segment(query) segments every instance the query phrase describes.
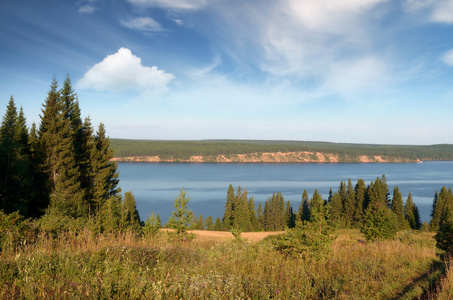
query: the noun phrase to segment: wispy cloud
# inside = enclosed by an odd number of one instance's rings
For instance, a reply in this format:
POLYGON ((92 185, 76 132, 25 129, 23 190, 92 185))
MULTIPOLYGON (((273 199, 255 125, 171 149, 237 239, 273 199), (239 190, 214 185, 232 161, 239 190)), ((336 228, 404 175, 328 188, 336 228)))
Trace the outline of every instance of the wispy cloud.
POLYGON ((149 17, 138 17, 140 18, 129 19, 131 20, 121 22, 122 25, 130 29, 137 30, 148 31, 152 31, 156 32, 163 31, 163 29, 161 25, 153 19, 149 17))
POLYGON ((435 22, 445 23, 449 24, 453 24, 453 0, 443 0, 439 1, 438 1, 433 4, 434 8, 431 15, 431 20, 435 22))
POLYGON ((169 82, 176 77, 171 74, 159 69, 155 66, 149 67, 143 66, 140 58, 132 54, 130 50, 126 48, 120 48, 117 53, 107 56, 104 60, 90 68, 78 82, 79 89, 90 89, 102 91, 123 90, 166 90, 169 82))
POLYGON ((161 7, 171 9, 181 9, 186 10, 184 9, 194 10, 202 8, 206 5, 207 0, 127 0, 131 3, 138 6, 151 7, 161 7))
POLYGON ((442 55, 442 61, 447 65, 453 67, 453 48, 442 55))
POLYGON ((88 13, 93 13, 95 11, 95 7, 92 5, 84 5, 80 7, 78 11, 81 13, 90 14, 88 13))

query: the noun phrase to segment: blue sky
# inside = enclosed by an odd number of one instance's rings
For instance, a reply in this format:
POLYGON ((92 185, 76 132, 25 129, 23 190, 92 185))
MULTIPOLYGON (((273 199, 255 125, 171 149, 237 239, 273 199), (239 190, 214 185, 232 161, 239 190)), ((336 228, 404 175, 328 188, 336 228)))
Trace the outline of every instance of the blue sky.
POLYGON ((110 137, 142 139, 236 139, 301 140, 359 143, 400 144, 426 144, 453 143, 453 0, 280 0, 88 0, 72 1, 50 0, 6 0, 0 2, 0 102, 2 115, 12 94, 18 106, 23 106, 28 122, 39 122, 39 116, 53 77, 63 83, 66 73, 70 75, 79 99, 83 117, 90 116, 95 127, 103 121, 110 137))

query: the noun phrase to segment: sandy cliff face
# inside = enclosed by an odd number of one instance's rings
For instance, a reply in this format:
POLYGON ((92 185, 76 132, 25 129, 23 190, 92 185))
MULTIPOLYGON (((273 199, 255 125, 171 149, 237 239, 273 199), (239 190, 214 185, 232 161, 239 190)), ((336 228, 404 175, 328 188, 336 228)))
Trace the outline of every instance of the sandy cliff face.
POLYGON ((227 155, 209 156, 205 157, 201 156, 192 156, 186 160, 162 159, 158 156, 117 157, 111 160, 115 161, 126 162, 149 162, 153 163, 162 162, 179 162, 202 163, 206 162, 223 163, 327 163, 350 162, 360 162, 364 163, 375 162, 416 162, 405 159, 385 158, 382 156, 368 156, 364 155, 357 157, 344 157, 340 159, 339 155, 327 153, 313 152, 291 152, 283 153, 279 152, 273 153, 257 153, 243 154, 227 155))

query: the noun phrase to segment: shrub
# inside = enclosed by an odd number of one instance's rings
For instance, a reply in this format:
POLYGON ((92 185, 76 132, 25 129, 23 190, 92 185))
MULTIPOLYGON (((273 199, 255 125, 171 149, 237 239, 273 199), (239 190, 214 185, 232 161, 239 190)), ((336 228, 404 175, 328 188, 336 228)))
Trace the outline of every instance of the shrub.
POLYGON ((154 239, 159 236, 160 232, 161 225, 160 222, 154 214, 153 212, 145 222, 145 224, 142 230, 145 237, 145 238, 149 238, 154 239))
POLYGON ((302 258, 325 258, 331 251, 330 245, 336 238, 334 227, 327 224, 320 225, 319 223, 306 223, 302 226, 302 222, 297 222, 296 227, 289 229, 287 228, 285 233, 274 237, 270 239, 275 249, 285 254, 293 256, 298 256, 302 258))
POLYGON ((361 228, 361 232, 367 240, 383 240, 393 238, 396 236, 398 225, 397 227, 398 221, 396 215, 382 203, 374 203, 369 206, 366 212, 364 222, 361 228))
POLYGON ((7 214, 2 210, 0 210, 0 251, 12 250, 16 249, 19 245, 27 242, 32 239, 35 235, 35 231, 32 223, 17 212, 7 214))

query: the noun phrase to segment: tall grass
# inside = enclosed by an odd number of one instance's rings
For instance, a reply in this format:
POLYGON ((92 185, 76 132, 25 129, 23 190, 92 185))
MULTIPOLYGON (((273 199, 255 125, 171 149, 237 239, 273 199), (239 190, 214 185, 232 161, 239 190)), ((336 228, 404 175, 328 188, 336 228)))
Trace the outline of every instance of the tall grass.
POLYGON ((0 253, 0 299, 7 299, 72 299, 76 298, 91 299, 330 299, 411 299, 423 293, 431 283, 425 280, 437 262, 434 243, 431 236, 418 234, 392 241, 376 243, 366 243, 355 237, 357 233, 342 235, 332 246, 332 255, 324 259, 301 259, 285 256, 274 250, 270 244, 264 240, 259 242, 246 242, 210 240, 206 237, 189 243, 167 242, 164 234, 158 239, 144 239, 129 233, 118 235, 95 235, 85 231, 80 233, 65 233, 53 239, 44 235, 39 236, 34 244, 0 253))

